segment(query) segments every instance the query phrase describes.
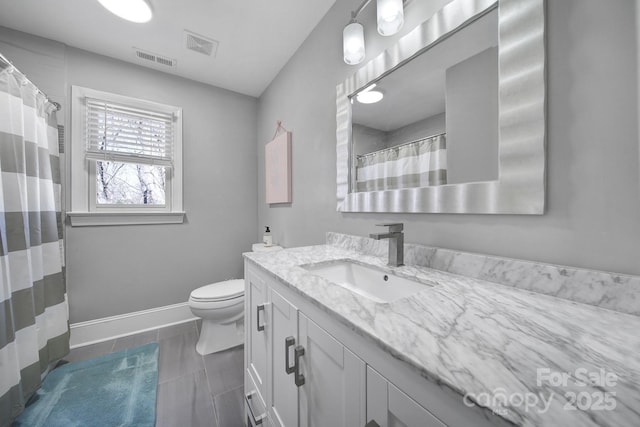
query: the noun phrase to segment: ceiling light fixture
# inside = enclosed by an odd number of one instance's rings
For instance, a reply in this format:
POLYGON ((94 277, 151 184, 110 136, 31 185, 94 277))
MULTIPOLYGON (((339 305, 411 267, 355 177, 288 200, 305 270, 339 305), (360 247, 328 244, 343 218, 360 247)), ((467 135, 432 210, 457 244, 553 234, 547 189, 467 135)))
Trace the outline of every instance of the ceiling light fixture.
POLYGON ((374 83, 362 91, 356 94, 356 98, 359 103, 366 104, 371 104, 376 103, 382 100, 384 96, 382 92, 380 91, 373 90, 377 85, 374 83))
POLYGON ((145 0, 98 0, 100 4, 112 13, 123 19, 137 23, 144 23, 150 21, 152 17, 152 11, 149 3, 145 0))
POLYGON ((357 95, 357 101, 360 103, 367 104, 371 104, 376 103, 382 100, 383 98, 383 93, 378 91, 371 91, 367 92, 361 93, 357 95))
MULTIPOLYGON (((364 28, 357 20, 358 16, 372 0, 364 0, 362 4, 351 15, 351 19, 348 25, 343 29, 343 48, 344 62, 350 65, 356 65, 362 62, 366 56, 365 51, 364 28)), ((377 28, 380 35, 389 36, 397 33, 402 27, 404 20, 403 0, 376 0, 377 8, 377 28)))

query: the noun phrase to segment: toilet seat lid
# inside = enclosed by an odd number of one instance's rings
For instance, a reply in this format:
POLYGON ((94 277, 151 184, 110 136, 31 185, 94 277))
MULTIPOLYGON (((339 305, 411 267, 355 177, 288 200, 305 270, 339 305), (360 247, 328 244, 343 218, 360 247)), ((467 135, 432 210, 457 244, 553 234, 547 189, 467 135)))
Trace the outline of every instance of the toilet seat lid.
POLYGON ((207 285, 194 290, 191 294, 191 299, 199 301, 219 301, 242 297, 244 293, 244 279, 234 279, 207 285))

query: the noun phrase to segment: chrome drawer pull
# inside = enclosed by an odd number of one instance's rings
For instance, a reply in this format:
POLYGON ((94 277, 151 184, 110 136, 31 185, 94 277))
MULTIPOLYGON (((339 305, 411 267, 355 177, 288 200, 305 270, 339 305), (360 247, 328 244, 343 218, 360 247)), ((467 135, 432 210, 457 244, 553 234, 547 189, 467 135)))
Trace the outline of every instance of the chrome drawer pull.
POLYGON ((301 345, 295 346, 294 355, 295 363, 294 361, 295 383, 296 387, 300 387, 305 384, 305 378, 303 374, 300 374, 300 359, 305 353, 305 349, 301 345))
POLYGON ((262 312, 264 313, 265 308, 265 304, 262 304, 257 306, 256 314, 257 330, 258 331, 263 331, 265 327, 264 325, 261 325, 260 320, 260 312, 262 312))
POLYGON ((250 413, 250 415, 253 421, 253 425, 258 425, 262 424, 263 421, 267 414, 263 414, 257 417, 254 414, 254 413, 251 402, 252 402, 252 397, 254 393, 249 393, 245 395, 245 400, 250 413))
POLYGON ((290 337, 285 338, 285 370, 286 374, 291 374, 295 372, 295 366, 293 367, 290 366, 289 353, 290 347, 294 345, 295 343, 295 338, 292 336, 288 336, 290 337))

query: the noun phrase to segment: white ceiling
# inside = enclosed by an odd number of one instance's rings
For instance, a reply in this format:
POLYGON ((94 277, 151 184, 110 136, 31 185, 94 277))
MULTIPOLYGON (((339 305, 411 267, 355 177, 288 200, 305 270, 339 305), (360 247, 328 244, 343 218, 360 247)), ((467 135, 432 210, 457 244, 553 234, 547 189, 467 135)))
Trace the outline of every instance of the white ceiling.
POLYGON ((134 55, 133 47, 177 60, 177 67, 168 72, 198 81, 256 97, 261 94, 336 0, 149 0, 154 12, 153 20, 145 24, 130 23, 111 14, 95 0, 0 0, 0 26, 18 30, 61 42, 65 44, 129 62, 146 65, 134 55), (218 41, 219 45, 215 58, 185 49, 184 30, 218 41))

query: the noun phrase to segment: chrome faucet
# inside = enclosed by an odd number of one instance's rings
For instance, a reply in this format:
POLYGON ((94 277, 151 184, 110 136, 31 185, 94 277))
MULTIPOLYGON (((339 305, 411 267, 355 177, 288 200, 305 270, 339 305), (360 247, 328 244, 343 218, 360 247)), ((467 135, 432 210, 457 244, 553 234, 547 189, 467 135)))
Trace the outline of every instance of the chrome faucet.
POLYGON ((371 233, 370 237, 376 240, 389 239, 388 265, 393 266, 400 266, 404 265, 404 256, 403 254, 404 244, 403 223, 389 223, 385 224, 376 224, 376 226, 389 227, 388 232, 386 233, 371 233))

